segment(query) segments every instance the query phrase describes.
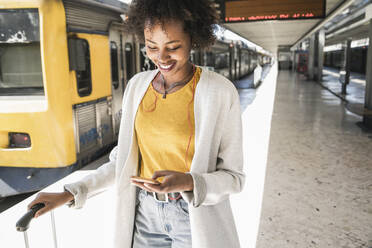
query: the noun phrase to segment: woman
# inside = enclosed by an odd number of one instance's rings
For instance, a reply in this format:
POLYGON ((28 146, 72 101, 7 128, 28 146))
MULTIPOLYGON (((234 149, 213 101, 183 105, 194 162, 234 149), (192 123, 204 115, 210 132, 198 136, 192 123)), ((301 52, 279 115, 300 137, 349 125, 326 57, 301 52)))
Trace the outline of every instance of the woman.
POLYGON ((105 187, 114 184, 116 194, 115 247, 181 247, 212 248, 240 247, 229 200, 229 194, 240 192, 244 183, 242 151, 242 134, 239 98, 236 90, 231 82, 218 74, 191 64, 189 59, 191 48, 205 48, 213 44, 215 39, 213 32, 217 20, 216 13, 208 0, 135 0, 131 4, 126 23, 127 29, 145 42, 147 55, 158 69, 137 74, 130 81, 123 97, 122 117, 118 144, 110 153, 110 162, 103 165, 92 174, 78 182, 66 185, 64 193, 41 193, 29 206, 42 202, 47 205, 35 214, 38 216, 68 202, 71 207, 81 208, 88 197, 105 187), (130 177, 139 176, 158 180, 162 183, 156 184, 138 182, 130 177))

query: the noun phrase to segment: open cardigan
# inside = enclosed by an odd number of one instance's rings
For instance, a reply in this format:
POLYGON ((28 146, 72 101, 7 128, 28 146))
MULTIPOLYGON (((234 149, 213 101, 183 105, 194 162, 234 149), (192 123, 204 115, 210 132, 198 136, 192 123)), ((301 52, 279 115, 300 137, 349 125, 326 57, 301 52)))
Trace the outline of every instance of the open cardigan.
MULTIPOLYGON (((194 181, 194 190, 190 192, 181 192, 182 196, 189 204, 189 211, 193 248, 231 248, 240 247, 239 241, 230 204, 229 195, 241 191, 244 184, 242 141, 242 128, 239 98, 237 91, 232 83, 221 75, 203 68, 200 79, 197 85, 194 102, 195 124, 195 151, 190 171, 194 181)), ((118 145, 110 152, 110 161, 99 167, 96 171, 77 182, 65 185, 65 189, 71 192, 75 199, 72 207, 81 208, 89 197, 109 186, 114 185, 115 195, 115 219, 114 248, 130 248, 131 246, 135 216, 135 207, 136 189, 130 182, 130 177, 138 174, 138 164, 139 152, 134 127, 135 116, 139 105, 150 83, 159 70, 137 73, 130 81, 124 94, 118 145)))

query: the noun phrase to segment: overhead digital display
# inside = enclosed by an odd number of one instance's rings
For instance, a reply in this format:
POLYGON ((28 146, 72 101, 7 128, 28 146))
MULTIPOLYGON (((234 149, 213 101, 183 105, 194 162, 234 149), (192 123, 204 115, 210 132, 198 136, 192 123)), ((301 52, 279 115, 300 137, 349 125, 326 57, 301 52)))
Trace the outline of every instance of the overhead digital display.
POLYGON ((321 18, 325 18, 326 0, 217 0, 214 2, 218 3, 222 18, 225 23, 244 22, 258 21, 279 20, 309 19, 321 18))

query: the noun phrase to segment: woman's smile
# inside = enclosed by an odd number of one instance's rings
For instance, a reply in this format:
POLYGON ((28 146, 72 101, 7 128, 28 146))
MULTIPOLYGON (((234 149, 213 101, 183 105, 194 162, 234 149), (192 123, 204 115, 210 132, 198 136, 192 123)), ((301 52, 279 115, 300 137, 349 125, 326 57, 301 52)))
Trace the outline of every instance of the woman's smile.
POLYGON ((176 62, 174 62, 165 64, 159 63, 157 64, 159 69, 160 69, 160 71, 164 72, 168 72, 172 70, 176 64, 176 62))

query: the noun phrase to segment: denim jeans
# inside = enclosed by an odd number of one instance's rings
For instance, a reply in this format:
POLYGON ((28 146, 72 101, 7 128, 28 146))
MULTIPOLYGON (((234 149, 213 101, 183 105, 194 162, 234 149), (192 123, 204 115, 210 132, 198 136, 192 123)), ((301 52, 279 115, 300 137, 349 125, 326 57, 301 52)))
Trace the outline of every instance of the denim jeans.
POLYGON ((136 217, 133 238, 133 248, 191 248, 191 234, 188 210, 188 205, 182 198, 176 201, 172 200, 168 202, 159 202, 154 199, 153 196, 147 194, 147 192, 143 190, 139 190, 137 197, 136 217))

